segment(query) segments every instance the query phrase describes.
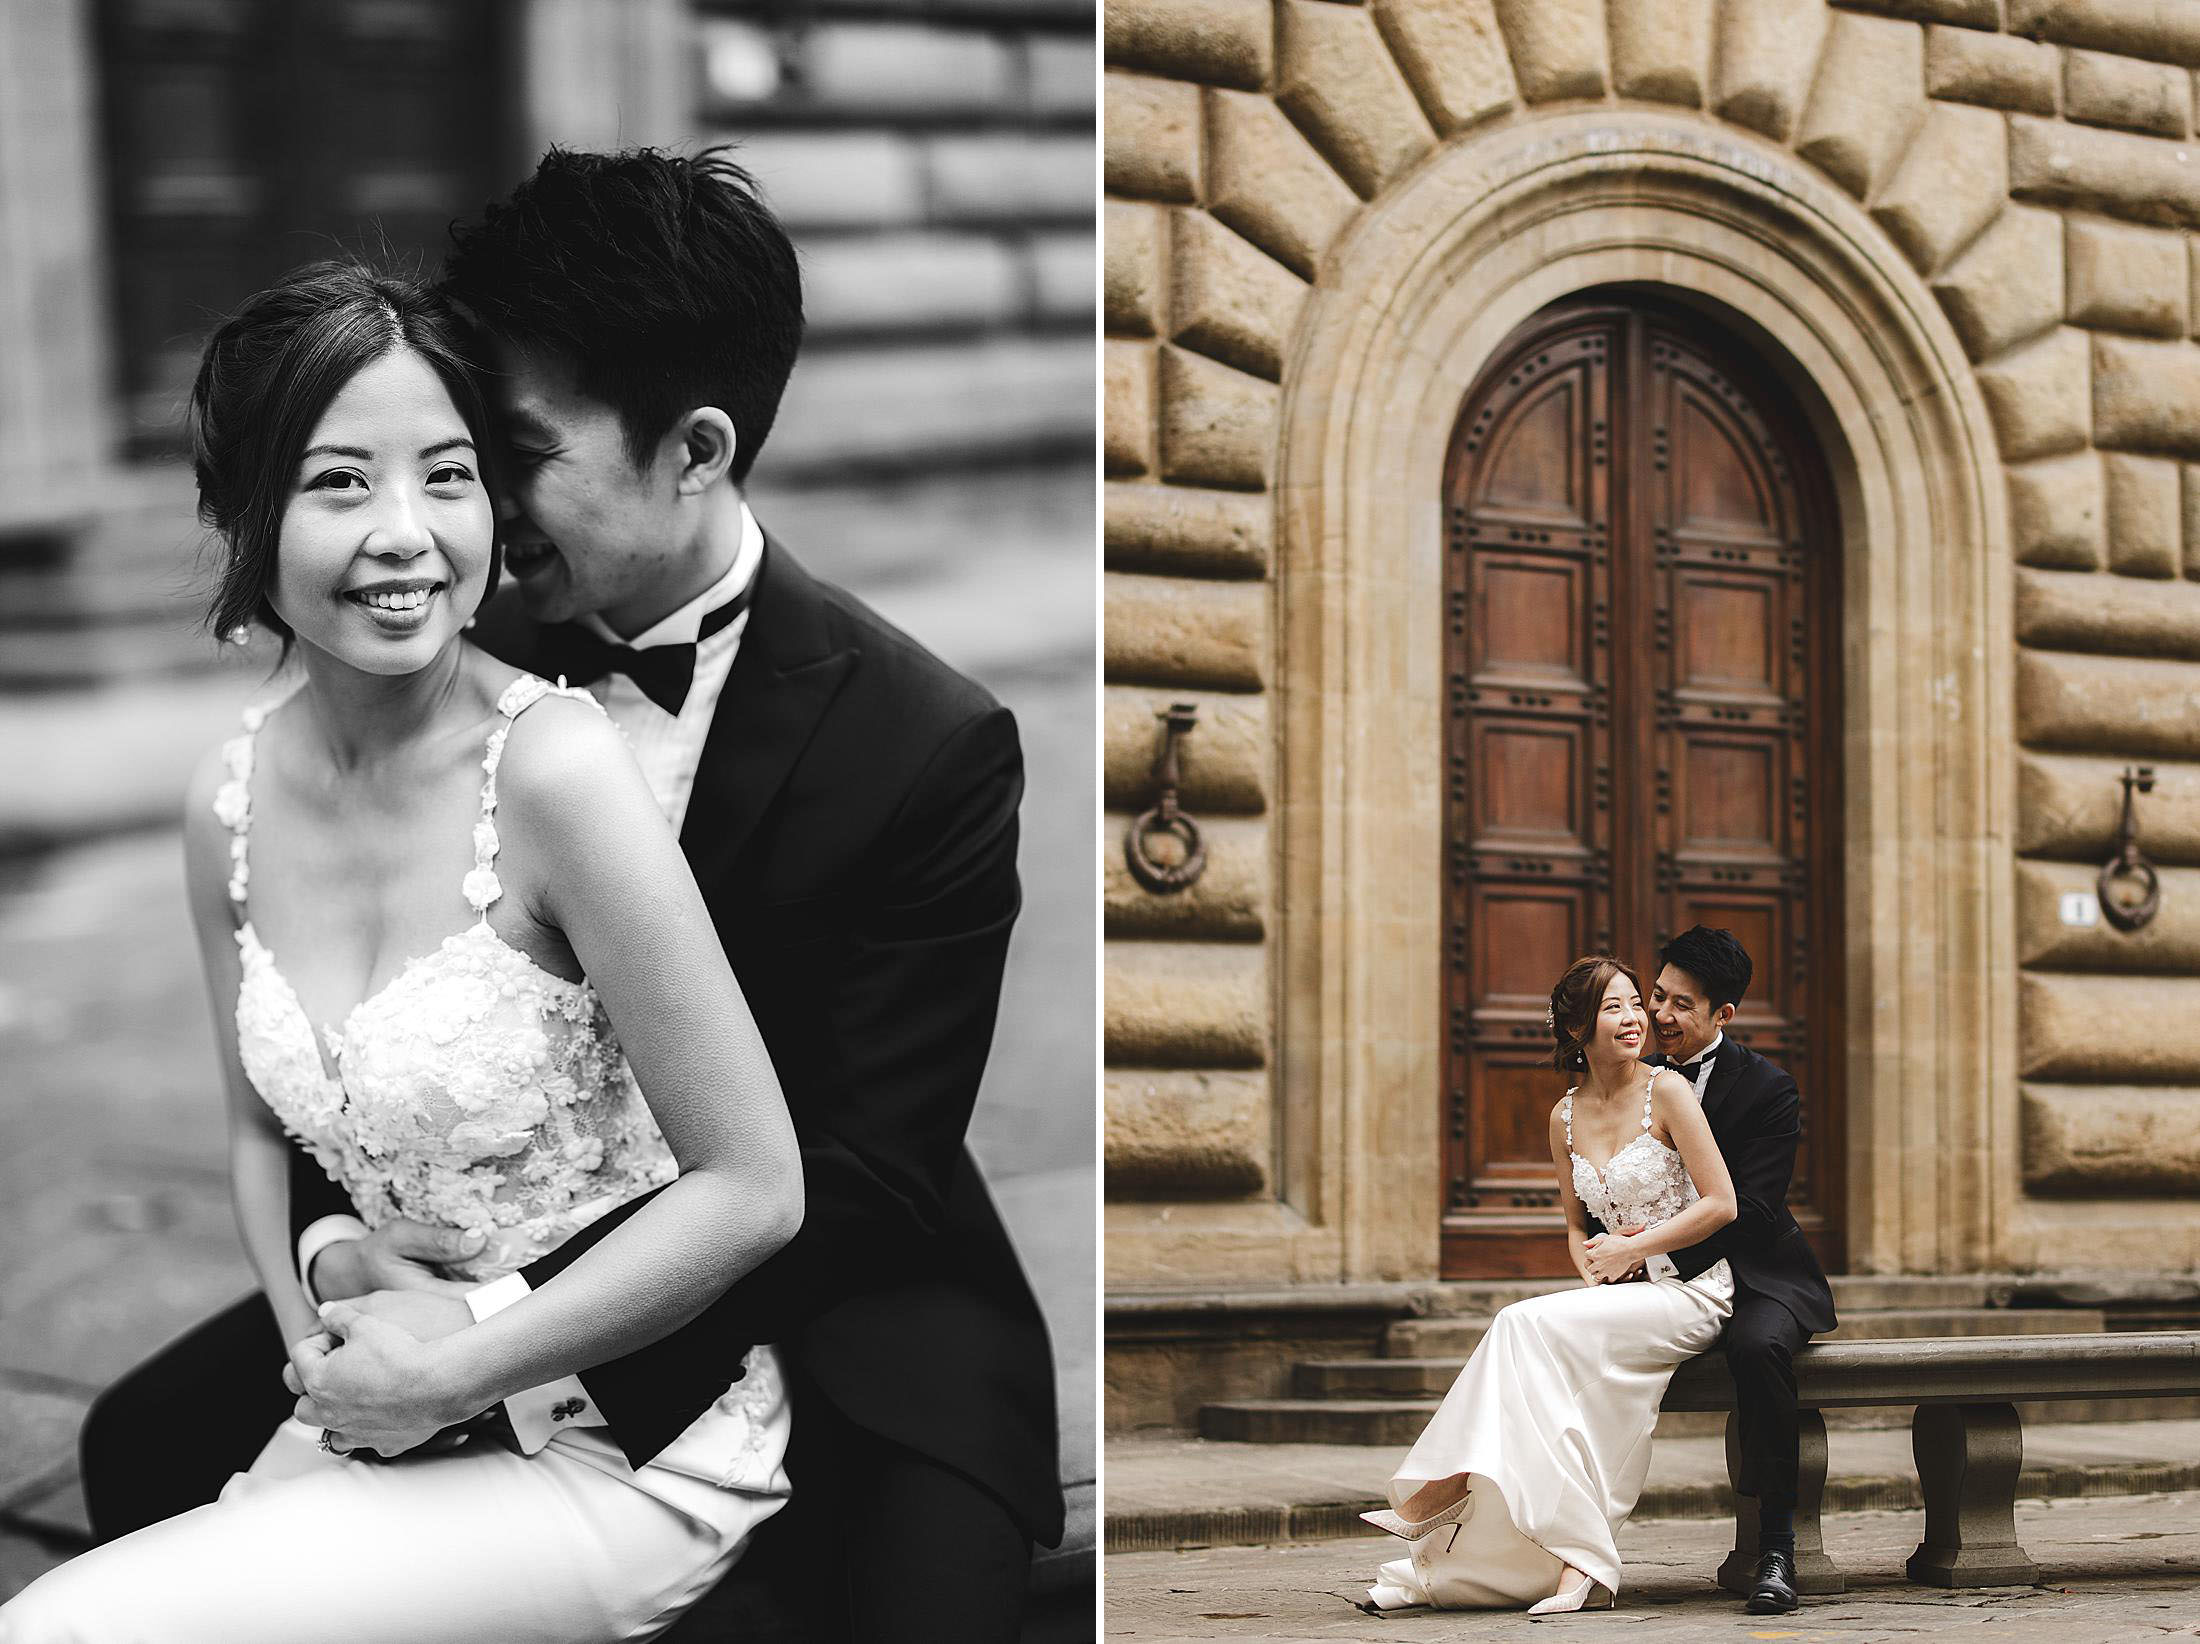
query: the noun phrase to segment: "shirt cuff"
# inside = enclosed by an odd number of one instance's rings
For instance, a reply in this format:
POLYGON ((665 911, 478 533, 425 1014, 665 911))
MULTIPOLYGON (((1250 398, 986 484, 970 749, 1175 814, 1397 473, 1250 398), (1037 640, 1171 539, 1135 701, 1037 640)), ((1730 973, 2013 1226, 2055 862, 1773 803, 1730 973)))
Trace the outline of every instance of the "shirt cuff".
MULTIPOLYGON (((542 1450, 561 1429, 608 1425, 577 1377, 567 1377, 555 1382, 524 1390, 503 1402, 515 1438, 524 1454, 532 1455, 542 1450)), ((532 1293, 523 1274, 516 1272, 466 1293, 466 1303, 478 1324, 532 1293)))
POLYGON ((312 1263, 321 1252, 334 1243, 366 1238, 369 1230, 359 1217, 347 1214, 332 1214, 321 1218, 310 1224, 299 1237, 297 1243, 297 1270, 301 1289, 311 1307, 317 1312, 323 1301, 311 1282, 312 1263))
POLYGON ((1645 1272, 1654 1280, 1675 1279, 1679 1277, 1677 1266, 1670 1255, 1666 1253, 1654 1253, 1645 1260, 1645 1272))

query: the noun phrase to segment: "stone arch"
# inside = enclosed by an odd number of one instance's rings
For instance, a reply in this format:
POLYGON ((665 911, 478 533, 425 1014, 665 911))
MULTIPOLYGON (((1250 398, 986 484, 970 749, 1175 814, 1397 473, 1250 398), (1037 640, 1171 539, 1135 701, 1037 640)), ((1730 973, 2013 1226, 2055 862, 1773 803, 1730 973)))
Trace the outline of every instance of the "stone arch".
POLYGON ((1647 284, 1714 313, 1784 379, 1824 448, 1840 500, 1845 620, 1850 1243, 1859 1270, 1958 1271, 1991 1260, 1999 1176, 2014 1169, 2016 1038, 2007 847, 2013 803, 2012 708, 1999 661, 2012 649, 2005 503, 1993 425, 1957 334, 1925 283, 1856 201, 1781 148, 1699 118, 1606 107, 1515 122, 1439 150, 1375 197, 1329 249, 1285 356, 1274 458, 1277 760, 1275 822, 1278 1193, 1303 1221, 1292 1269, 1328 1266, 1350 1281, 1430 1273, 1438 1214, 1435 1157, 1438 916, 1427 890, 1441 843, 1438 771, 1442 662, 1430 610, 1440 590, 1442 460, 1460 401, 1490 352, 1525 319, 1561 296, 1602 285, 1647 284))

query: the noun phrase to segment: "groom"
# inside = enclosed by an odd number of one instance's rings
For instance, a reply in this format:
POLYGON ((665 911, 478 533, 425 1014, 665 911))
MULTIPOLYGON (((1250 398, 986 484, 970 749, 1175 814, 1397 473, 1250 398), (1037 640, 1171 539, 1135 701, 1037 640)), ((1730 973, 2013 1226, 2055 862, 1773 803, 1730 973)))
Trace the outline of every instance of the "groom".
MULTIPOLYGON (((749 512, 743 486, 775 416, 802 334, 800 282, 793 247, 744 174, 721 157, 553 152, 508 200, 454 233, 445 287, 494 334, 510 460, 500 506, 504 566, 518 586, 484 609, 475 638, 506 661, 592 687, 623 731, 675 828, 772 1057, 801 1143, 807 1210, 798 1238, 666 1340, 547 1389, 511 1389, 470 1440, 538 1449, 563 1425, 602 1425, 636 1466, 658 1453, 738 1377, 750 1344, 779 1342, 794 1376, 794 1502, 748 1560, 800 1599, 814 1637, 861 1640, 1009 1640, 1017 1637, 1030 1547, 1062 1535, 1051 1352, 1036 1301, 963 1140, 991 1040, 1018 889, 1016 854, 1022 759, 1010 713, 846 593, 816 580, 749 512)), ((271 1315, 256 1295, 143 1365, 94 1405, 82 1440, 87 1501, 102 1539, 208 1500, 293 1408, 271 1315)), ((306 1289, 424 1336, 446 1333, 548 1280, 640 1205, 623 1205, 514 1277, 478 1289, 441 1278, 440 1263, 459 1253, 441 1232, 401 1222, 369 1234, 307 1161, 291 1189, 306 1289)), ((302 1418, 393 1454, 433 1434, 441 1419, 376 1356, 366 1331, 319 1362, 296 1405, 302 1418)))
POLYGON ((1724 1034, 1754 974, 1750 955, 1728 931, 1697 925, 1662 947, 1650 1004, 1658 1047, 1669 1065, 1690 1078, 1733 1180, 1738 1202, 1737 1219, 1698 1245, 1648 1259, 1654 1275, 1692 1279, 1722 1258, 1734 1274, 1737 1296, 1722 1342, 1735 1385, 1744 1475, 1738 1489, 1759 1503, 1759 1557, 1745 1608, 1755 1615, 1797 1610, 1793 1515, 1797 1497, 1798 1423, 1793 1355, 1812 1335, 1832 1330, 1836 1320, 1830 1286, 1785 1202, 1800 1134, 1800 1097, 1790 1074, 1724 1034))

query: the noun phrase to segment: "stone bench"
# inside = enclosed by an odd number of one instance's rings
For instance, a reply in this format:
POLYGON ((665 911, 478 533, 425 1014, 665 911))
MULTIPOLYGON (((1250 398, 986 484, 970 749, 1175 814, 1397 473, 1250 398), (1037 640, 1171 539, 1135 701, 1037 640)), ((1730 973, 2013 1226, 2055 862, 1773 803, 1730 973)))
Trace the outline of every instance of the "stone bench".
MULTIPOLYGON (((1914 1404, 1913 1449, 1926 1516, 1924 1538, 1905 1566, 1911 1581, 1953 1588, 2029 1584, 2038 1571, 2015 1538, 2013 1511, 2023 1452, 2018 1400, 2165 1397, 2200 1393, 2200 1330, 2120 1334, 2064 1334, 1828 1342, 1807 1346, 1795 1357, 1800 1421, 1796 1541, 1798 1587, 1806 1594, 1842 1593, 1845 1579, 1824 1551, 1819 1517, 1828 1465, 1824 1409, 1914 1404)), ((1742 1495, 1734 1386, 1723 1353, 1713 1350, 1677 1370, 1660 1409, 1675 1412, 1727 1411, 1726 1457, 1737 1499, 1735 1547, 1717 1573, 1721 1587, 1747 1592, 1758 1552, 1755 1503, 1742 1495)))

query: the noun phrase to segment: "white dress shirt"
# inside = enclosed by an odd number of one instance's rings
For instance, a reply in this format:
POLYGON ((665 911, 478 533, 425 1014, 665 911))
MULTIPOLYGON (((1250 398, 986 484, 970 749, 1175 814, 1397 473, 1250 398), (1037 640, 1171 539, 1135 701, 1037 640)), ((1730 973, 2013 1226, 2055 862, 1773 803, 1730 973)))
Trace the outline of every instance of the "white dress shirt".
MULTIPOLYGON (((1713 1039, 1703 1052, 1699 1053, 1699 1063, 1694 1079, 1695 1094, 1700 1104, 1713 1068, 1716 1054, 1723 1043, 1723 1030, 1716 1030, 1713 1039)), ((1677 1266, 1669 1253, 1656 1253, 1645 1259, 1645 1271, 1652 1279, 1678 1278, 1677 1266)))
MULTIPOLYGON (((682 828, 707 734, 752 613, 744 610, 722 629, 698 640, 703 618, 752 585, 765 547, 763 532, 745 503, 741 505, 739 547, 727 573, 703 592, 633 638, 617 635, 593 612, 578 620, 604 640, 640 651, 677 643, 697 645, 694 674, 679 715, 667 713, 623 674, 611 673, 588 687, 627 740, 649 786, 676 834, 682 828)), ((504 1405, 523 1451, 532 1455, 564 1428, 603 1426, 605 1421, 577 1376, 514 1394, 504 1405)), ((309 1302, 318 1307, 320 1301, 307 1279, 314 1257, 333 1243, 366 1236, 365 1223, 350 1215, 331 1215, 311 1223, 298 1240, 299 1274, 309 1302)), ((478 1323, 531 1293, 523 1274, 513 1273, 469 1292, 465 1300, 478 1323)))

